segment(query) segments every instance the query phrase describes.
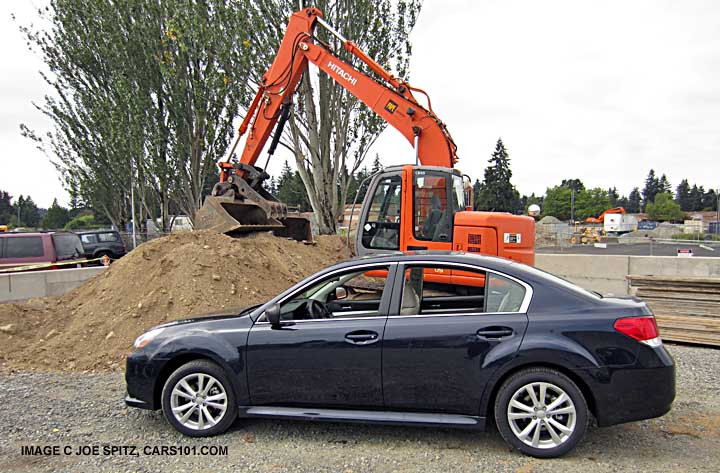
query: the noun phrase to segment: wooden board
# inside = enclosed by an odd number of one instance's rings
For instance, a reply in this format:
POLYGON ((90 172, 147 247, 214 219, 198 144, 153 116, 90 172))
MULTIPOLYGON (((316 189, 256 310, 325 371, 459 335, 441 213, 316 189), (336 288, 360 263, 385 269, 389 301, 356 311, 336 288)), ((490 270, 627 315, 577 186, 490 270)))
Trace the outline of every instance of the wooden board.
POLYGON ((665 340, 708 345, 720 346, 720 278, 684 278, 657 276, 637 276, 631 275, 627 277, 630 285, 630 293, 644 300, 653 311, 656 317, 661 337, 665 340))

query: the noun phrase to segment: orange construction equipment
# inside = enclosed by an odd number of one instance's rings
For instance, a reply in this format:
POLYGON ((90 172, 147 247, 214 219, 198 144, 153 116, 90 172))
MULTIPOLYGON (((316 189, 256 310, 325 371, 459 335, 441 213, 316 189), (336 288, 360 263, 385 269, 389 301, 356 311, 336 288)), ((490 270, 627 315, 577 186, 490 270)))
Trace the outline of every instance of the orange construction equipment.
POLYGON ((610 214, 625 214, 626 212, 623 207, 618 207, 614 208, 608 209, 602 212, 598 218, 594 218, 592 217, 586 218, 585 223, 603 223, 604 221, 605 215, 610 214))
POLYGON ((456 146, 445 125, 434 113, 426 93, 395 77, 323 20, 320 9, 306 8, 292 14, 285 34, 273 63, 263 77, 262 83, 239 129, 238 138, 226 158, 220 162, 220 180, 196 218, 196 227, 213 228, 229 234, 260 230, 274 230, 276 234, 302 239, 309 229, 300 219, 288 214, 286 206, 275 199, 262 188, 262 181, 270 177, 255 164, 275 127, 275 132, 268 151, 274 153, 292 106, 292 97, 303 74, 311 62, 359 99, 405 136, 415 149, 415 165, 391 167, 373 175, 361 210, 355 250, 359 255, 392 250, 456 250, 503 256, 529 264, 534 264, 534 218, 501 213, 472 211, 472 192, 470 184, 454 166, 457 162, 456 146), (381 79, 371 77, 341 59, 314 35, 316 26, 322 26, 341 41, 345 49, 361 61, 381 79), (241 136, 247 134, 247 138, 237 163, 230 162, 241 136), (427 97, 427 108, 418 102, 413 92, 427 97))

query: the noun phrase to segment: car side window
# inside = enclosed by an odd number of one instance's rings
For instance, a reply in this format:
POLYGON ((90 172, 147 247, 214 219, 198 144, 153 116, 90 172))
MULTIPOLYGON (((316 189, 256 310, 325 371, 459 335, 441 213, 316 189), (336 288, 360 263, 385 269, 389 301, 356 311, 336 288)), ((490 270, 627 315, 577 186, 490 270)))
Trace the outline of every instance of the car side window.
POLYGON ((100 233, 102 234, 98 234, 99 241, 104 242, 117 242, 118 238, 116 234, 114 233, 100 233))
POLYGON ((370 268, 354 269, 332 275, 312 283, 300 292, 281 304, 281 320, 331 319, 357 317, 371 317, 380 315, 380 308, 387 289, 388 265, 370 268))
POLYGON ((485 283, 486 273, 481 270, 464 270, 460 271, 449 267, 424 265, 407 268, 405 272, 401 302, 400 315, 436 315, 452 313, 484 313, 485 289, 485 283))
POLYGON ((84 234, 80 236, 81 238, 82 243, 87 244, 92 244, 97 243, 97 235, 95 234, 84 234))
POLYGON ((487 282, 487 312, 520 312, 525 296, 525 287, 515 281, 490 272, 487 282))
POLYGON ((42 239, 40 236, 33 236, 31 237, 14 237, 6 239, 5 256, 7 258, 21 258, 40 257, 44 256, 44 251, 42 239))
POLYGON ((477 270, 428 265, 406 268, 405 272, 401 297, 400 315, 417 315, 470 314, 520 311, 525 297, 525 288, 517 282, 494 273, 477 270))

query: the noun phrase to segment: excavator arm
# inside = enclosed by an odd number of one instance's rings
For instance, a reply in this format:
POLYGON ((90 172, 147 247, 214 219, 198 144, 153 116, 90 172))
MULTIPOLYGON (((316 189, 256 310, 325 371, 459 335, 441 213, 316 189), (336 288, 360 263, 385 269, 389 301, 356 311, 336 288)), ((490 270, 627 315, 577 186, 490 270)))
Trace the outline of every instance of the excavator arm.
POLYGON ((238 136, 230 152, 220 163, 220 181, 213 189, 213 197, 222 199, 221 203, 208 201, 196 218, 202 228, 213 227, 222 232, 229 233, 286 227, 287 209, 262 188, 262 181, 269 176, 255 164, 268 140, 275 130, 269 153, 274 151, 292 107, 292 97, 309 63, 314 64, 401 133, 415 148, 417 162, 424 165, 452 168, 457 161, 456 146, 444 124, 432 111, 429 99, 427 108, 419 104, 412 91, 428 95, 395 77, 367 55, 354 43, 348 40, 323 20, 321 11, 311 7, 291 14, 285 34, 272 65, 264 75, 257 93, 238 131, 238 136), (357 58, 378 76, 379 80, 359 70, 340 58, 314 35, 318 24, 340 39, 345 49, 357 58), (238 163, 230 162, 243 135, 247 135, 238 163), (225 225, 214 225, 222 212, 225 225))

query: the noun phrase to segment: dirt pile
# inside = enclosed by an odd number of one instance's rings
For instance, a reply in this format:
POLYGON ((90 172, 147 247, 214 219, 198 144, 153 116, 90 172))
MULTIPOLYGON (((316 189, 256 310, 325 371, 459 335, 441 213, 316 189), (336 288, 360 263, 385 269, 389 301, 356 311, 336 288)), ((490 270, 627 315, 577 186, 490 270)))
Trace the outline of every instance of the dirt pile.
POLYGON ((182 232, 145 243, 112 265, 109 269, 62 297, 31 300, 24 304, 0 304, 0 365, 6 368, 80 370, 120 369, 136 337, 154 325, 212 311, 261 303, 308 275, 345 257, 345 241, 339 237, 319 237, 315 246, 262 234, 236 239, 210 232, 182 232))

